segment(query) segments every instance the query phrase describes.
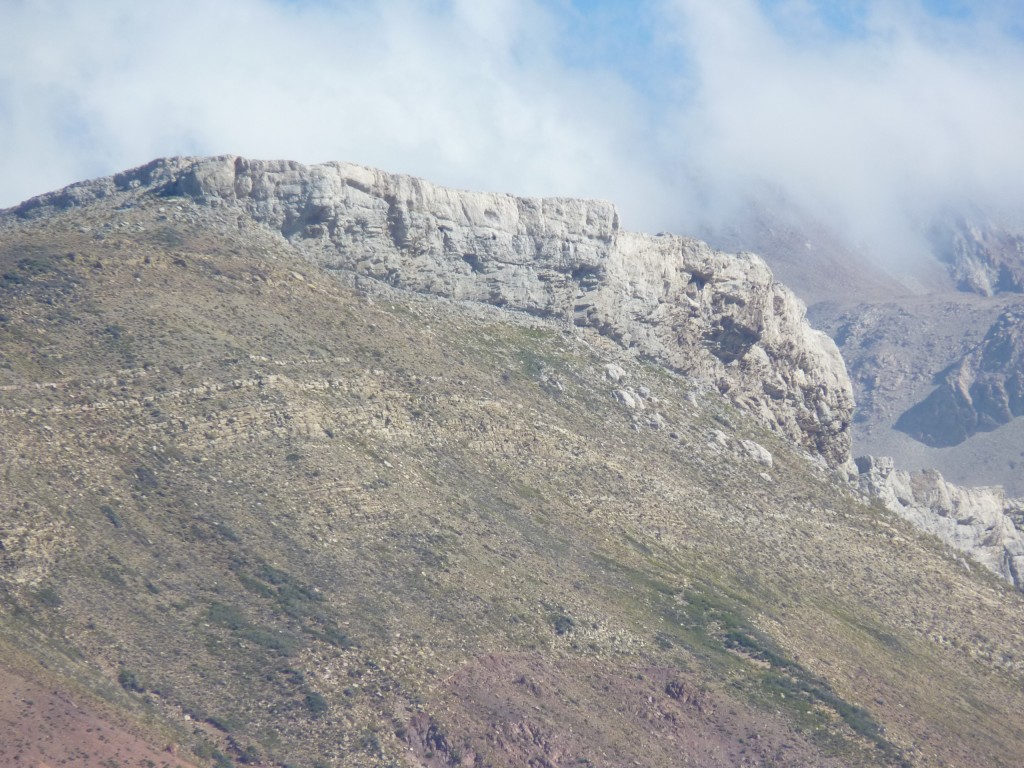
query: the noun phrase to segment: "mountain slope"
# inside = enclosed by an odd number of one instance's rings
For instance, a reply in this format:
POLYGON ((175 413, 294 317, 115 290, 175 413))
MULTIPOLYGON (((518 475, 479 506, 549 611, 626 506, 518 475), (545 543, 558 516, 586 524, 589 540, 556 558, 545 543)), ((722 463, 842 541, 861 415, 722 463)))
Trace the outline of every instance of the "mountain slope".
POLYGON ((1002 313, 977 346, 956 365, 946 372, 931 395, 904 413, 896 423, 896 427, 928 445, 940 447, 960 444, 978 432, 994 430, 1024 414, 1024 306, 1018 305, 1002 313))
MULTIPOLYGON (((18 651, 3 658, 36 659, 84 701, 96 697, 151 732, 152 744, 178 743, 178 762, 284 765, 838 765, 1017 765, 1024 749, 1016 719, 1024 702, 1024 599, 879 507, 866 502, 751 409, 741 409, 705 383, 632 358, 599 330, 481 305, 416 295, 314 264, 306 251, 258 221, 164 191, 122 200, 99 197, 31 218, 4 216, 0 233, 0 429, 4 435, 0 536, 0 641, 18 651)), ((17 669, 28 678, 44 674, 26 660, 17 669)))
MULTIPOLYGON (((312 261, 333 271, 368 277, 412 291, 484 303, 552 320, 565 327, 590 329, 721 392, 781 432, 836 465, 849 461, 849 425, 853 402, 849 380, 834 343, 805 323, 805 307, 774 278, 761 259, 751 254, 724 255, 693 239, 664 235, 656 237, 621 231, 615 209, 607 202, 564 199, 536 199, 450 190, 419 180, 340 162, 314 166, 225 156, 212 158, 171 158, 30 200, 12 211, 16 217, 30 218, 99 200, 123 211, 152 196, 190 200, 207 224, 222 230, 249 222, 266 226, 312 261)), ((196 220, 191 213, 175 219, 196 220)))

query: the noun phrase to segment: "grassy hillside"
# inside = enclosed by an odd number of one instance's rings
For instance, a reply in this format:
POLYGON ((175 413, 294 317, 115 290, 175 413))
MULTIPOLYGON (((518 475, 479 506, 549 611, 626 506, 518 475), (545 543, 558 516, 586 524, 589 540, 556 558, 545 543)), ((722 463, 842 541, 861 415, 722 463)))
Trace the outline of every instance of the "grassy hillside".
MULTIPOLYGON (((317 270, 260 227, 191 209, 174 222, 154 202, 129 210, 84 209, 0 228, 0 640, 11 672, 61 689, 83 707, 167 752, 119 759, 119 764, 315 766, 1019 765, 1024 753, 1024 599, 879 508, 853 496, 837 478, 724 402, 655 367, 624 358, 605 342, 489 310, 357 285, 317 270), (772 453, 771 467, 753 458, 740 441, 756 441, 772 453), (630 409, 612 395, 628 386, 644 406, 630 409), (625 369, 623 383, 608 379, 609 361, 625 369)), ((43 740, 46 727, 24 720, 18 738, 43 740)))

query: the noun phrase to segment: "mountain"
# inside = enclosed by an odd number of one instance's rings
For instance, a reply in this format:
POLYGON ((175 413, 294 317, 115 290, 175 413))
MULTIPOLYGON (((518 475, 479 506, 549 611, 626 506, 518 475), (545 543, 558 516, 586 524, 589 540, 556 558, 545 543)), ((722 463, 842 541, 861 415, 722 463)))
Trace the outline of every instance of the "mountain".
POLYGON ((405 290, 482 303, 551 320, 558 326, 587 328, 732 397, 761 416, 774 428, 837 464, 848 460, 852 395, 840 356, 828 339, 805 324, 803 307, 756 256, 726 256, 697 241, 674 236, 652 236, 620 231, 617 214, 610 204, 595 201, 518 199, 510 196, 453 192, 421 181, 346 164, 328 164, 308 168, 295 163, 250 161, 232 156, 200 160, 160 161, 105 181, 88 183, 30 201, 13 211, 16 217, 29 217, 89 201, 127 195, 121 205, 132 205, 132 190, 144 185, 158 196, 184 197, 204 207, 224 208, 279 232, 293 247, 324 268, 368 277, 405 290))
POLYGON ((904 470, 938 469, 962 486, 1001 485, 1012 495, 1024 495, 1024 427, 1013 386, 1024 372, 1012 346, 1020 335, 1024 264, 1024 224, 1019 213, 972 208, 940 210, 920 225, 919 237, 926 253, 912 259, 896 251, 884 257, 852 242, 849 237, 776 195, 765 193, 738 211, 727 227, 710 225, 698 233, 720 248, 753 248, 808 305, 812 324, 828 332, 839 346, 851 378, 857 407, 851 433, 854 453, 894 457, 904 470))
POLYGON ((0 424, 4 438, 0 512, 0 676, 19 696, 5 711, 0 762, 192 766, 538 765, 1017 765, 1024 751, 1018 715, 1024 703, 1024 595, 850 485, 851 386, 833 342, 806 324, 801 304, 754 255, 726 255, 692 239, 624 233, 610 204, 458 192, 356 166, 257 162, 233 158, 170 159, 43 196, 0 214, 0 424))
POLYGON ((931 395, 904 413, 895 426, 926 444, 940 447, 960 444, 978 432, 994 430, 1024 414, 1024 305, 1006 310, 1000 314, 981 342, 943 375, 931 395))

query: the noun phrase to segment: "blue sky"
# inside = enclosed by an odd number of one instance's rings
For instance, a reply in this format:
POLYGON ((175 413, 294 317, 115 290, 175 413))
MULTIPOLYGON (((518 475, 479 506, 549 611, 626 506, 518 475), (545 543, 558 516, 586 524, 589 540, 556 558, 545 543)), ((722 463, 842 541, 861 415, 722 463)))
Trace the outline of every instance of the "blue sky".
POLYGON ((616 202, 629 228, 692 231, 708 220, 728 218, 744 200, 768 190, 852 230, 867 242, 890 242, 933 208, 969 199, 1024 207, 1024 11, 1018 0, 838 0, 309 0, 183 0, 141 3, 136 0, 4 0, 0 10, 0 207, 83 178, 112 173, 162 155, 230 153, 313 162, 342 159, 420 175, 442 184, 523 194, 601 197, 616 202))

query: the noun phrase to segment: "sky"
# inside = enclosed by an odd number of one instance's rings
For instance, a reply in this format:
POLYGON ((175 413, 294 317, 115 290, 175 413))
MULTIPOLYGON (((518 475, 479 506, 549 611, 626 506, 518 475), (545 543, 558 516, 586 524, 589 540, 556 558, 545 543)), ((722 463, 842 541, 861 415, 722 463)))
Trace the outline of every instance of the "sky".
POLYGON ((976 203, 1024 210, 1024 5, 1017 0, 481 0, 91 0, 2 0, 0 15, 0 208, 81 179, 114 173, 161 156, 226 154, 316 162, 342 159, 415 175, 449 186, 527 195, 597 197, 615 202, 628 229, 690 233, 727 220, 753 198, 782 200, 830 223, 892 259, 910 247, 923 222, 945 207, 976 203))

